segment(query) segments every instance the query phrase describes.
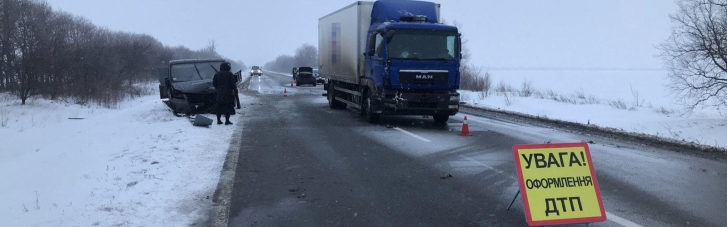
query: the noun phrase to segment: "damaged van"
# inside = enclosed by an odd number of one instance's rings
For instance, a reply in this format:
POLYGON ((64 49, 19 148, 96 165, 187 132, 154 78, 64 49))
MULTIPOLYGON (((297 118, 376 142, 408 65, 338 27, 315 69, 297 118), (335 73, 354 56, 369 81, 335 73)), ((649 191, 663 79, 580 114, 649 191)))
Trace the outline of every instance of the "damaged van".
MULTIPOLYGON (((192 115, 200 113, 207 113, 214 109, 216 98, 216 91, 212 83, 213 76, 219 71, 220 63, 227 62, 223 59, 208 59, 202 60, 196 59, 194 60, 173 60, 169 62, 169 66, 159 69, 159 92, 161 100, 172 110, 175 115, 185 114, 186 115, 192 115)), ((236 73, 239 82, 241 80, 241 73, 236 73)))

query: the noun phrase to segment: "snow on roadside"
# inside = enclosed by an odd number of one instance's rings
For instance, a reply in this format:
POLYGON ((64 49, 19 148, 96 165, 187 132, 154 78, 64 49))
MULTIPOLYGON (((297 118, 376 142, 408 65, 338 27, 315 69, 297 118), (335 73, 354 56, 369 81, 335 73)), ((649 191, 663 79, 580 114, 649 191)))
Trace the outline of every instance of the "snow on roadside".
MULTIPOLYGON (((459 91, 462 95, 461 100, 471 105, 516 112, 542 117, 586 124, 593 124, 598 126, 618 129, 628 132, 641 133, 683 141, 718 147, 727 148, 727 118, 721 114, 719 110, 697 110, 689 114, 680 113, 680 111, 667 107, 655 107, 637 106, 623 102, 603 100, 595 102, 586 99, 579 99, 578 95, 566 96, 559 95, 557 99, 564 99, 568 101, 557 101, 552 98, 544 97, 537 98, 535 94, 524 98, 516 92, 493 92, 485 98, 481 92, 459 91)), ((589 99, 596 99, 591 95, 589 99)))
POLYGON ((121 103, 119 109, 107 109, 36 99, 23 106, 14 100, 0 99, 0 121, 7 119, 6 124, 0 126, 0 142, 3 146, 0 156, 0 195, 0 218, 3 226, 188 226, 199 221, 207 214, 233 132, 239 126, 227 126, 193 127, 188 118, 174 116, 156 95, 150 95, 121 103))

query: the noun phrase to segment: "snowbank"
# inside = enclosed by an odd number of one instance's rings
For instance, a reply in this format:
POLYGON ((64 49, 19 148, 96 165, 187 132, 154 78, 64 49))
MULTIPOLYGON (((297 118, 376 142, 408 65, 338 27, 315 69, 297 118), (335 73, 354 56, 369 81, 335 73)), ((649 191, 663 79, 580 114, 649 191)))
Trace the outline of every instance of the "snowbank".
POLYGON ((39 99, 31 100, 25 107, 14 100, 0 99, 0 142, 3 146, 0 158, 0 201, 0 219, 4 226, 186 226, 201 221, 207 214, 231 138, 236 126, 193 127, 187 117, 175 117, 155 94, 121 103, 118 109, 107 109, 39 99))
POLYGON ((641 133, 666 138, 712 146, 727 148, 727 119, 718 109, 702 109, 691 112, 683 112, 676 106, 654 106, 644 102, 637 105, 635 100, 630 102, 619 99, 615 100, 601 99, 600 95, 590 95, 579 92, 570 94, 560 94, 553 92, 544 92, 535 91, 527 97, 522 92, 515 90, 508 92, 492 92, 486 97, 482 92, 460 91, 463 101, 474 106, 484 107, 517 112, 542 117, 623 130, 626 132, 641 133))

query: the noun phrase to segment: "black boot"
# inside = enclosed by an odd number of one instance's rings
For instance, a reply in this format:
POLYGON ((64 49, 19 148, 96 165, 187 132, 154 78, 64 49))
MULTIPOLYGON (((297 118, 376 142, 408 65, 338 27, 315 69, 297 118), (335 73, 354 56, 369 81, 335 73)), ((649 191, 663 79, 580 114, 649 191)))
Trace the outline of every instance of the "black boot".
POLYGON ((217 114, 217 123, 218 125, 222 124, 221 118, 221 114, 217 114))
POLYGON ((228 114, 225 115, 226 120, 225 125, 230 125, 234 124, 229 120, 230 115, 228 114))

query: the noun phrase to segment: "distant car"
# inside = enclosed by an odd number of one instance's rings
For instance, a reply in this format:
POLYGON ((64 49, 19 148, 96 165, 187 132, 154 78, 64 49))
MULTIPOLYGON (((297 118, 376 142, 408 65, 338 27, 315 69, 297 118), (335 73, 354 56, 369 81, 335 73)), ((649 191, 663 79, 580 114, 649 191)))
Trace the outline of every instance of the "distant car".
POLYGON ((299 67, 298 66, 297 71, 294 75, 295 80, 296 82, 296 86, 300 86, 302 84, 311 84, 312 86, 316 86, 317 82, 315 77, 313 73, 313 69, 310 67, 299 67))
POLYGON ((313 73, 316 79, 317 84, 318 83, 325 84, 325 79, 320 76, 318 68, 313 68, 313 73))
POLYGON ((252 66, 250 73, 250 76, 256 76, 254 75, 261 76, 262 76, 263 72, 262 73, 262 68, 258 66, 252 66))

